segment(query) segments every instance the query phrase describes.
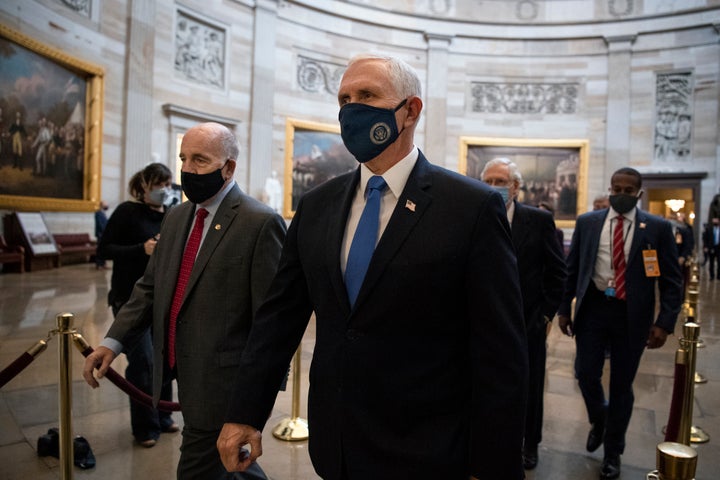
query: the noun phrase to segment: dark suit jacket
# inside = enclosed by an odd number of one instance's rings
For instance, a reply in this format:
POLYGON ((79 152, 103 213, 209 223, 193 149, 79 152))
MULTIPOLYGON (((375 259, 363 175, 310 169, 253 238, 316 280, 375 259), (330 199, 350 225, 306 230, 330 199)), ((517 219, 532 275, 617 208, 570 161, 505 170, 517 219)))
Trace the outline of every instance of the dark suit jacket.
POLYGON ((313 311, 316 315, 316 341, 310 373, 309 405, 310 453, 316 471, 326 480, 338 479, 343 461, 349 471, 374 480, 417 478, 466 479, 471 470, 478 478, 522 479, 521 452, 527 368, 526 348, 517 273, 504 205, 498 195, 479 182, 432 165, 420 154, 386 229, 379 242, 354 308, 350 307, 340 268, 341 248, 348 213, 359 178, 359 171, 332 179, 308 193, 301 200, 291 224, 278 271, 265 304, 260 308, 242 362, 227 421, 252 425, 261 430, 271 410, 279 385, 313 311))
MULTIPOLYGON (((638 345, 643 344, 653 323, 655 308, 655 288, 657 284, 660 295, 660 308, 655 324, 672 334, 683 299, 682 284, 682 276, 678 262, 677 248, 670 223, 663 219, 638 209, 636 219, 633 225, 634 235, 627 261, 626 279, 627 316, 630 323, 629 337, 638 345), (642 250, 649 248, 657 250, 661 277, 647 277, 645 273, 642 250)), ((585 293, 591 288, 592 276, 597 255, 602 227, 609 210, 605 209, 582 214, 577 220, 567 261, 568 267, 568 276, 564 295, 558 314, 570 315, 572 298, 576 297, 575 333, 581 331, 583 327, 582 304, 585 293)))
MULTIPOLYGON (((232 385, 255 313, 266 293, 276 269, 285 232, 285 222, 268 207, 241 192, 237 184, 221 203, 198 253, 177 320, 176 343, 176 362, 179 399, 186 425, 205 430, 221 429, 232 385)), ((136 284, 130 299, 119 312, 107 335, 126 345, 131 345, 137 336, 152 324, 154 337, 154 400, 158 402, 165 358, 166 328, 184 248, 194 216, 195 204, 187 201, 167 212, 160 233, 160 238, 143 277, 136 284)))
POLYGON ((562 297, 566 272, 564 256, 556 236, 556 229, 552 215, 548 212, 516 202, 512 225, 512 239, 517 257, 523 302, 525 323, 528 334, 541 332, 545 334, 545 325, 544 316, 553 319, 562 297))
POLYGON ((714 243, 714 226, 711 222, 704 225, 703 234, 703 247, 714 253, 716 249, 714 243))

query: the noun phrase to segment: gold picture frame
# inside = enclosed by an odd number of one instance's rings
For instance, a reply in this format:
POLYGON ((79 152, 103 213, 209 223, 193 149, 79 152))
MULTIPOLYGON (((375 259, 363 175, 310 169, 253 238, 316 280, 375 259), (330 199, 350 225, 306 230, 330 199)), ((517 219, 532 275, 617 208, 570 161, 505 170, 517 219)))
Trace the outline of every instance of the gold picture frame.
POLYGON ((291 218, 294 214, 299 200, 306 192, 332 178, 357 169, 357 162, 344 145, 340 133, 339 125, 326 124, 292 118, 286 118, 284 188, 283 213, 285 218, 291 218))
POLYGON ((0 47, 4 53, 0 60, 0 146, 0 208, 23 211, 95 211, 100 204, 104 71, 101 67, 76 58, 0 24, 0 47))
POLYGON ((576 217, 585 211, 587 203, 587 175, 589 152, 589 141, 585 139, 539 139, 476 137, 460 137, 459 173, 479 179, 483 168, 487 162, 494 158, 505 157, 517 164, 523 179, 519 200, 524 203, 536 206, 542 201, 547 202, 555 209, 556 225, 561 228, 574 228, 576 217))

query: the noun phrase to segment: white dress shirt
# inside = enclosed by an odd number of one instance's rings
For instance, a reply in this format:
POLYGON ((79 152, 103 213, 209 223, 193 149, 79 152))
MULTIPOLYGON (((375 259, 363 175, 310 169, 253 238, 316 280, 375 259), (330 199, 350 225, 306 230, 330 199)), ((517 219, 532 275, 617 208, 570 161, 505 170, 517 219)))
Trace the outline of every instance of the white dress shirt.
MULTIPOLYGON (((398 202, 399 197, 404 189, 410 174, 420 154, 415 145, 409 154, 385 172, 382 176, 389 187, 383 191, 380 208, 379 230, 377 239, 378 243, 398 202)), ((341 269, 344 275, 349 252, 355 232, 366 203, 367 181, 374 175, 365 164, 360 164, 360 173, 361 177, 348 215, 341 254, 341 269)))
MULTIPOLYGON (((595 285, 600 291, 604 291, 608 286, 610 280, 614 280, 614 270, 612 264, 612 246, 613 230, 617 224, 617 218, 619 214, 610 206, 601 231, 597 255, 592 279, 595 285)), ((636 219, 637 208, 633 208, 632 210, 623 215, 623 228, 624 248, 626 263, 629 254, 634 234, 633 226, 636 219)))

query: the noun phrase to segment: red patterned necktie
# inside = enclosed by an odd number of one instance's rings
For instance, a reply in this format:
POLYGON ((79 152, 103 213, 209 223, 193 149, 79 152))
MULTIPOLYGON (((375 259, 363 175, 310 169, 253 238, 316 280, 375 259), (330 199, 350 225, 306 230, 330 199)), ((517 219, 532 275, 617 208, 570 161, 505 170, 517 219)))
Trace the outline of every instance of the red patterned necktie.
POLYGON ((196 221, 189 237, 185 248, 173 298, 170 314, 168 329, 168 364, 172 369, 175 365, 175 361, 176 357, 175 352, 176 326, 177 319, 182 303, 185 290, 188 283, 194 262, 201 242, 205 218, 208 216, 208 210, 201 208, 196 211, 196 221))
POLYGON ((615 275, 615 294, 616 298, 624 300, 626 298, 625 283, 626 262, 625 261, 623 230, 623 216, 619 215, 616 219, 617 220, 613 234, 613 264, 615 275))

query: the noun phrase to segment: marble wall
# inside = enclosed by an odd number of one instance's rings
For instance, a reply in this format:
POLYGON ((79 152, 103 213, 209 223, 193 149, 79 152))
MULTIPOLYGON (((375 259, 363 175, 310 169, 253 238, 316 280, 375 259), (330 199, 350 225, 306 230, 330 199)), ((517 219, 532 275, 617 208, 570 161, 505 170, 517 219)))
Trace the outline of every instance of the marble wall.
MULTIPOLYGON (((260 198, 265 180, 274 170, 284 175, 287 118, 337 125, 337 84, 344 65, 354 55, 365 51, 399 56, 417 69, 423 81, 425 112, 415 139, 432 162, 458 170, 463 137, 495 137, 521 139, 587 139, 591 147, 586 182, 588 203, 609 184, 609 173, 626 163, 645 172, 706 172, 699 211, 701 222, 718 184, 720 142, 718 138, 720 53, 717 26, 720 22, 720 1, 694 1, 692 8, 675 2, 670 9, 650 0, 615 2, 582 0, 506 2, 475 2, 483 8, 466 9, 468 3, 455 0, 422 2, 354 0, 109 0, 85 2, 91 12, 77 12, 59 0, 6 0, 0 3, 0 23, 104 69, 105 87, 102 156, 102 197, 113 206, 127 199, 126 184, 132 174, 150 161, 164 161, 175 171, 176 137, 194 123, 213 119, 234 128, 242 146, 236 178, 243 189, 260 198), (692 73, 692 149, 689 158, 655 161, 656 99, 657 75, 688 72, 692 73), (483 108, 482 89, 515 93, 499 108, 483 108), (538 100, 538 91, 552 92, 565 88, 561 101, 538 100), (543 8, 536 18, 511 19, 533 5, 543 8), (632 12, 618 18, 609 11, 623 6, 632 12)), ((93 231, 91 213, 45 212, 51 231, 93 231)))

